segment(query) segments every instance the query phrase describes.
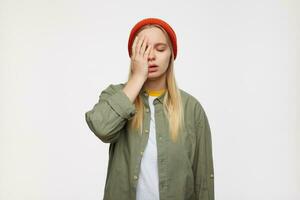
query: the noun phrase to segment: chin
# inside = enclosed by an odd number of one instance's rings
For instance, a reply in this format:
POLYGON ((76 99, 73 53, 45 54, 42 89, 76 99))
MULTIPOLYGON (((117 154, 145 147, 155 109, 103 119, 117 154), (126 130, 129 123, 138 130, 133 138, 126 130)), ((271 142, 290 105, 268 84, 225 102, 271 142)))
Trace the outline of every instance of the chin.
POLYGON ((153 80, 162 77, 160 76, 164 75, 159 72, 158 71, 148 74, 148 79, 151 79, 149 80, 153 79, 153 80))

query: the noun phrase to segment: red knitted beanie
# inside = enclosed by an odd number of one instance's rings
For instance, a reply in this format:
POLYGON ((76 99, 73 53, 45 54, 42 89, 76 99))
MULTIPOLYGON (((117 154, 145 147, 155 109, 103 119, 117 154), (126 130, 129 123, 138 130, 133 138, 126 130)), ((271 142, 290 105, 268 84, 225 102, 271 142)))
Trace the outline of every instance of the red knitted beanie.
POLYGON ((163 27, 166 32, 167 32, 170 39, 173 47, 174 59, 174 61, 177 55, 177 40, 175 32, 170 25, 166 22, 160 19, 156 18, 146 18, 135 24, 135 25, 131 30, 128 42, 128 50, 130 58, 131 56, 131 50, 134 39, 138 30, 145 25, 150 24, 157 24, 163 27))

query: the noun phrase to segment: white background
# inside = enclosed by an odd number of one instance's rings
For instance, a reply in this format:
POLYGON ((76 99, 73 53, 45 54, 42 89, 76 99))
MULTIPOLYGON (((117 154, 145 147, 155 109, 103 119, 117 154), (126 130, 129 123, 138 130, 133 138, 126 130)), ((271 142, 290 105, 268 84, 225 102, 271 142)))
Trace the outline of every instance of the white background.
POLYGON ((0 200, 7 200, 88 200, 102 199, 108 161, 108 144, 103 143, 89 130, 83 115, 97 103, 100 92, 110 84, 126 81, 129 68, 129 60, 127 45, 130 30, 137 21, 147 17, 158 17, 168 22, 176 32, 178 40, 178 56, 175 62, 175 73, 179 87, 196 97, 202 104, 208 116, 212 132, 215 173, 215 195, 217 200, 300 200, 300 163, 299 159, 300 143, 299 139, 300 97, 299 71, 300 63, 300 3, 296 0, 261 0, 167 1, 120 1, 62 0, 58 1, 32 0, 23 1, 9 0, 0 0, 0 87, 1 91, 0 120, 0 200))

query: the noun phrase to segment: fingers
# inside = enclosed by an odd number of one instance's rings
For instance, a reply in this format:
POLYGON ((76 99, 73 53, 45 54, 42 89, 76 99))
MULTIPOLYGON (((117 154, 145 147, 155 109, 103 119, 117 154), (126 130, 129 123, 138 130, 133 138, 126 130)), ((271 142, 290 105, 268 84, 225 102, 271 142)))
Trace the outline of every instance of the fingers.
POLYGON ((143 56, 144 55, 148 40, 147 37, 144 37, 143 42, 142 40, 142 45, 140 49, 140 54, 143 56))
POLYGON ((136 55, 140 54, 140 48, 145 36, 143 34, 143 36, 138 38, 137 44, 135 48, 136 55))
POLYGON ((148 56, 152 47, 151 45, 147 46, 148 40, 148 38, 144 35, 140 36, 136 36, 136 38, 134 40, 132 47, 132 58, 134 58, 139 55, 142 57, 148 56))
POLYGON ((152 45, 149 45, 146 50, 144 54, 144 58, 148 58, 151 50, 152 49, 152 45))
POLYGON ((138 38, 139 39, 137 35, 134 40, 133 44, 131 48, 132 48, 132 53, 131 57, 134 58, 136 53, 135 54, 135 49, 138 38))

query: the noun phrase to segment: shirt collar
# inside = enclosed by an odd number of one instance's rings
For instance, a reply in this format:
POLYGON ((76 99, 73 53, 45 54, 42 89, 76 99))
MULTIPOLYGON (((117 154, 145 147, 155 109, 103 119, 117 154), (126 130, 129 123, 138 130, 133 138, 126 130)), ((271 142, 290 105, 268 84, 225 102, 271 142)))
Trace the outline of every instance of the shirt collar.
MULTIPOLYGON (((149 96, 145 88, 142 88, 139 93, 139 95, 141 95, 143 99, 148 99, 148 95, 149 96)), ((163 104, 163 100, 166 94, 167 90, 167 88, 161 95, 155 98, 156 100, 157 98, 159 102, 163 104)))
MULTIPOLYGON (((145 88, 141 87, 143 88, 140 90, 139 94, 144 100, 145 103, 147 99, 148 102, 148 96, 149 96, 145 88)), ((162 94, 154 99, 155 102, 155 99, 159 99, 157 100, 162 104, 163 104, 163 100, 167 92, 167 88, 162 94)), ((120 84, 124 87, 125 85, 125 83, 120 84)))

